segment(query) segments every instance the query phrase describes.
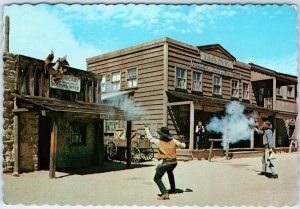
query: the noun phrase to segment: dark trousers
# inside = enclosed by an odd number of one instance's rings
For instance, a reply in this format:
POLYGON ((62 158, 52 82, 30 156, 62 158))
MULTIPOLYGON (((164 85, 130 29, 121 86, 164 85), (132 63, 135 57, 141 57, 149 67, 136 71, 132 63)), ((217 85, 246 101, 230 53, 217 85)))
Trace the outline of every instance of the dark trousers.
POLYGON ((167 172, 170 185, 171 190, 174 191, 175 191, 175 181, 173 171, 174 169, 177 165, 177 163, 168 164, 165 160, 164 160, 160 167, 157 169, 154 178, 154 180, 159 188, 162 194, 167 193, 168 191, 164 185, 162 181, 162 178, 165 173, 166 172, 167 172))

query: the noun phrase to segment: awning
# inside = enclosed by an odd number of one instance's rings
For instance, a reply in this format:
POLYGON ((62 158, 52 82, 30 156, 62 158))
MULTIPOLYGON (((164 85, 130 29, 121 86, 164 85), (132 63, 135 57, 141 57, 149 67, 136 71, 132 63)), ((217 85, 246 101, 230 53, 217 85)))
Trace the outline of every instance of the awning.
POLYGON ((116 92, 102 93, 101 95, 101 99, 104 100, 114 99, 115 98, 120 97, 126 94, 129 94, 135 91, 133 90, 128 90, 126 91, 120 91, 116 92))
POLYGON ((49 110, 55 112, 67 112, 81 114, 90 114, 94 115, 99 116, 98 118, 106 119, 123 120, 127 121, 136 120, 141 120, 138 116, 128 113, 119 108, 105 104, 99 104, 76 101, 78 102, 74 102, 61 100, 55 98, 51 98, 36 96, 21 95, 13 94, 19 99, 31 103, 44 109, 49 110))
MULTIPOLYGON (((180 92, 172 91, 166 91, 167 95, 170 96, 180 99, 182 101, 189 101, 200 102, 204 104, 211 105, 215 104, 222 105, 226 105, 230 102, 235 100, 226 100, 226 99, 210 97, 201 95, 189 94, 180 92)), ((263 111, 273 113, 274 111, 255 105, 241 102, 242 105, 244 105, 246 109, 263 111)))

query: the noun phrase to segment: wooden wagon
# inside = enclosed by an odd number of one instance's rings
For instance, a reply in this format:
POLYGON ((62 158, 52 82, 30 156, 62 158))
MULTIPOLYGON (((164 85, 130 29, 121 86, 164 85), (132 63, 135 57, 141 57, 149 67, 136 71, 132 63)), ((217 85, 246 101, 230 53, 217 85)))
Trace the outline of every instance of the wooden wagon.
MULTIPOLYGON (((114 130, 114 134, 113 137, 106 137, 105 142, 106 152, 108 159, 112 160, 117 159, 122 160, 122 159, 126 160, 127 158, 127 150, 126 129, 124 128, 119 128, 114 130)), ((138 138, 137 133, 137 131, 132 129, 131 134, 131 162, 136 163, 140 162, 141 161, 149 161, 153 159, 154 155, 154 150, 151 145, 150 141, 143 136, 141 134, 138 138)))

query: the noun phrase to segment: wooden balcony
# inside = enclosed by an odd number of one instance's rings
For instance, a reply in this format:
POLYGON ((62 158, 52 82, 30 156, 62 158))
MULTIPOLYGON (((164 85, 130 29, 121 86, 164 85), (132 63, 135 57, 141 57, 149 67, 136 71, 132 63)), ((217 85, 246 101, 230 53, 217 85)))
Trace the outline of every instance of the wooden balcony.
POLYGON ((264 107, 268 109, 273 110, 289 112, 297 112, 297 106, 296 101, 294 101, 279 99, 278 98, 275 100, 275 104, 273 108, 273 97, 267 97, 269 98, 264 98, 264 107))

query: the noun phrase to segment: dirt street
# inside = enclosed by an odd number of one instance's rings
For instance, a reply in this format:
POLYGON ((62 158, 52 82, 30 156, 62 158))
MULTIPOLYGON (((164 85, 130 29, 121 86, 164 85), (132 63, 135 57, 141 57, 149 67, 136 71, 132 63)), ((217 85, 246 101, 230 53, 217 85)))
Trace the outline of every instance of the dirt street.
MULTIPOLYGON (((297 161, 298 155, 295 153, 289 154, 285 153, 283 154, 277 154, 277 158, 274 162, 279 175, 279 179, 270 179, 266 177, 257 175, 261 168, 261 162, 260 158, 244 158, 228 160, 221 158, 217 159, 213 159, 213 162, 195 160, 187 162, 179 162, 177 167, 174 172, 176 184, 176 188, 183 190, 190 189, 194 192, 186 192, 170 195, 170 200, 161 201, 157 200, 157 195, 159 191, 153 180, 157 160, 139 165, 139 167, 134 169, 105 172, 97 170, 91 170, 85 173, 81 172, 65 173, 59 172, 55 173, 58 178, 50 180, 48 171, 41 171, 21 174, 20 177, 15 177, 10 174, 4 174, 3 179, 4 183, 3 190, 4 202, 10 204, 23 204, 27 205, 36 204, 40 205, 47 204, 53 205, 56 204, 63 205, 67 204, 74 205, 78 204, 83 205, 117 205, 122 206, 127 205, 148 206, 152 205, 179 206, 191 205, 204 206, 293 206, 297 205, 297 195, 298 191, 297 184, 297 161)), ((166 186, 169 187, 166 174, 163 179, 166 186)))

